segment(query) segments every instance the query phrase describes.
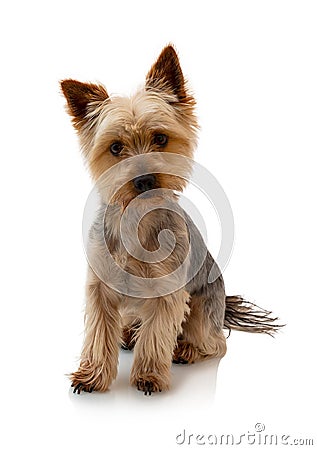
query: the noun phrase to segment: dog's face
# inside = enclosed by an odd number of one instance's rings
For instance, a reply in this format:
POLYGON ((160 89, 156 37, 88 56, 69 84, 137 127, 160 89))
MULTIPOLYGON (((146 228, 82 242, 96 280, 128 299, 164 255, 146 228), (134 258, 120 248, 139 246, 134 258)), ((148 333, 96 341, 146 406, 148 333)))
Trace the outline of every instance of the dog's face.
POLYGON ((84 155, 94 180, 103 179, 101 185, 106 202, 116 202, 125 205, 141 193, 159 188, 182 191, 190 172, 190 165, 187 159, 192 157, 196 143, 197 121, 194 112, 195 100, 188 92, 176 52, 171 45, 164 49, 146 77, 145 87, 129 98, 123 97, 109 96, 104 87, 100 85, 82 83, 74 80, 65 80, 60 83, 67 101, 69 113, 72 117, 74 126, 78 132, 84 155), (182 166, 175 174, 175 165, 182 166), (185 156, 186 158, 175 158, 175 154, 185 156))

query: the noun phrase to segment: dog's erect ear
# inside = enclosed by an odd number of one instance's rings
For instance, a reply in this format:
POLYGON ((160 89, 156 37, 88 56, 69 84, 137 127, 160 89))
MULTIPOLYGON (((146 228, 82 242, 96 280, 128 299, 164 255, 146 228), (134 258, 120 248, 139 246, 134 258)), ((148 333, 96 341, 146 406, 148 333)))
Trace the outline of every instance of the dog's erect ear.
POLYGON ((163 49, 157 60, 152 67, 147 75, 146 82, 146 88, 152 88, 160 90, 164 90, 176 95, 180 101, 186 100, 187 94, 186 96, 185 82, 177 54, 173 46, 169 45, 163 49))
POLYGON ((89 83, 84 83, 70 79, 61 81, 61 89, 67 101, 68 109, 69 114, 72 116, 75 128, 80 129, 89 119, 88 114, 92 113, 93 116, 93 110, 96 109, 109 97, 106 90, 103 86, 89 83))

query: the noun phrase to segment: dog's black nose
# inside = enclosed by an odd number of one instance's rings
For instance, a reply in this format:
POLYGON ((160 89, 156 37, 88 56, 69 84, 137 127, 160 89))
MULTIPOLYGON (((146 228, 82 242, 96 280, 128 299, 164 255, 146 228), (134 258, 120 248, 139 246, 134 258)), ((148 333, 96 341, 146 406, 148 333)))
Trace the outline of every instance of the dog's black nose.
POLYGON ((156 180, 155 176, 152 174, 146 174, 148 175, 143 175, 138 177, 133 180, 133 183, 137 192, 140 193, 150 190, 154 189, 156 180))

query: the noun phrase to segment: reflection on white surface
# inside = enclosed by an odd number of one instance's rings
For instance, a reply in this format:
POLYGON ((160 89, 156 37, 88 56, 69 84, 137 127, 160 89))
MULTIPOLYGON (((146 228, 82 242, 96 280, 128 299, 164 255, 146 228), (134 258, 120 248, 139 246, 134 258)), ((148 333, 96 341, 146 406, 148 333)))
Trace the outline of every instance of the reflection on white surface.
POLYGON ((129 384, 129 375, 133 360, 133 353, 121 350, 120 354, 118 376, 107 393, 97 393, 99 392, 74 394, 69 387, 68 395, 69 401, 67 414, 72 424, 76 423, 74 434, 77 449, 84 449, 96 445, 101 449, 131 448, 140 450, 147 449, 153 450, 175 448, 177 434, 185 427, 192 426, 194 416, 198 421, 201 416, 210 417, 213 411, 219 359, 211 360, 190 365, 172 365, 172 381, 169 392, 155 393, 148 397, 129 384))

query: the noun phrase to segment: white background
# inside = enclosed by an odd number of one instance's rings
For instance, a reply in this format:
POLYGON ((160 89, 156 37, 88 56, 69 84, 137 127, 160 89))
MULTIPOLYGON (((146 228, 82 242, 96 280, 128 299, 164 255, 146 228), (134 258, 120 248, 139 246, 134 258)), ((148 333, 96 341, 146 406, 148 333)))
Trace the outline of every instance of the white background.
MULTIPOLYGON (((317 26, 317 7, 314 1, 170 1, 148 2, 66 1, 42 2, 29 0, 3 3, 0 16, 1 48, 1 258, 2 262, 1 339, 1 449, 118 449, 151 449, 198 448, 196 443, 176 445, 176 436, 186 429, 187 434, 249 433, 257 422, 265 423, 267 433, 289 434, 294 438, 316 437, 316 220, 317 67, 316 60, 317 26), (145 397, 128 385, 132 354, 121 355, 118 379, 108 393, 74 396, 64 374, 76 369, 82 340, 84 288, 86 266, 81 237, 82 210, 92 185, 81 159, 76 138, 64 109, 64 101, 59 92, 58 80, 67 77, 103 82, 111 93, 130 93, 137 88, 164 45, 170 42, 177 47, 183 68, 197 97, 201 131, 196 159, 214 174, 229 197, 235 218, 235 245, 231 260, 224 274, 228 294, 240 294, 275 312, 287 326, 276 338, 233 332, 228 342, 228 353, 217 368, 217 361, 185 367, 174 366, 172 387, 169 393, 145 397)), ((211 227, 208 234, 210 248, 217 248, 219 233, 211 227)))

